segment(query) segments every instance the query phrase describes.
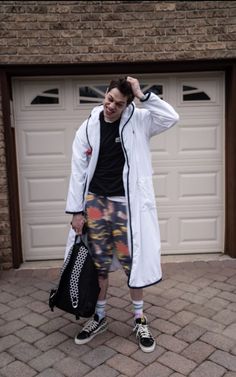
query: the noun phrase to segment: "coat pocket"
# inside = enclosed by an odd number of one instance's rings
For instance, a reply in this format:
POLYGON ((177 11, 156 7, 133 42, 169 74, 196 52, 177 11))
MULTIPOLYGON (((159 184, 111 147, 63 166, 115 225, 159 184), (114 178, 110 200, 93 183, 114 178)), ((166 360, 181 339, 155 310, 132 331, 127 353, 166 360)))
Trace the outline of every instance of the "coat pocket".
POLYGON ((138 189, 139 193, 140 207, 141 211, 145 211, 153 209, 156 209, 156 203, 153 185, 152 177, 148 176, 149 177, 143 177, 138 179, 138 189))

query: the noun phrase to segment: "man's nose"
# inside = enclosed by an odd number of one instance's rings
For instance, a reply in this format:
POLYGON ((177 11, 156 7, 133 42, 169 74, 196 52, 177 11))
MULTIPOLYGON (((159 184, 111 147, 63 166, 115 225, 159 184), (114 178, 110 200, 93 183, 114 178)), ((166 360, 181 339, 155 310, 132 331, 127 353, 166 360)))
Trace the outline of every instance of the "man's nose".
POLYGON ((115 109, 116 105, 114 102, 111 102, 110 104, 110 108, 113 109, 115 109))

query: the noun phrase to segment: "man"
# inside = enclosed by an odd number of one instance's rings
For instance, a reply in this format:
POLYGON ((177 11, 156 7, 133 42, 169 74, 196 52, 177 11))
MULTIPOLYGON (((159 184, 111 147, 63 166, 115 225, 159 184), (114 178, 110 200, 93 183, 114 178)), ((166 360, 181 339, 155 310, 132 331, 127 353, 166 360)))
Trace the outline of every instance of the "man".
POLYGON ((105 312, 106 296, 108 285, 108 273, 115 259, 119 261, 127 276, 134 312, 134 329, 141 349, 145 352, 152 352, 155 348, 155 341, 148 327, 147 319, 143 314, 143 288, 159 282, 161 278, 160 253, 160 239, 152 177, 151 157, 149 146, 149 141, 151 137, 170 128, 178 121, 178 115, 172 107, 153 93, 142 93, 138 79, 131 77, 111 81, 106 93, 103 104, 94 108, 90 116, 81 126, 77 132, 73 144, 72 169, 67 201, 66 212, 73 214, 68 244, 72 244, 75 233, 81 234, 84 223, 86 222, 88 231, 88 243, 98 271, 100 291, 94 317, 88 321, 81 331, 75 337, 75 344, 83 344, 88 342, 96 335, 106 330, 107 324, 105 312), (142 102, 142 108, 137 108, 133 102, 134 97, 142 102))

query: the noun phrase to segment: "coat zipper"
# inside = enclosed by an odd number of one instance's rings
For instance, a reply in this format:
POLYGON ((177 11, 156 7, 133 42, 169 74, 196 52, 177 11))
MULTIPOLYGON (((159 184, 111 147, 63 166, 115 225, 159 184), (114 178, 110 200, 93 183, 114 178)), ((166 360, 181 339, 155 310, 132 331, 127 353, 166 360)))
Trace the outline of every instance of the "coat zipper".
MULTIPOLYGON (((83 202, 84 212, 85 210, 86 203, 85 196, 86 191, 87 187, 88 177, 88 172, 87 170, 86 176, 83 192, 83 202)), ((87 120, 86 127, 86 136, 88 144, 91 150, 92 150, 92 147, 89 139, 88 130, 89 122, 92 114, 90 114, 87 120)), ((101 106, 102 105, 98 105, 97 107, 101 106)), ((100 140, 99 141, 100 143, 100 140)), ((97 164, 97 161, 96 162, 97 164)))
MULTIPOLYGON (((87 182, 88 177, 86 177, 85 184, 84 183, 83 198, 83 209, 85 212, 85 194, 86 190, 87 182)), ((88 124, 91 117, 91 114, 90 114, 87 121, 86 126, 86 135, 89 147, 92 148, 89 140, 88 133, 88 124)))
MULTIPOLYGON (((129 224, 130 232, 131 250, 131 261, 133 258, 133 237, 131 221, 131 211, 130 204, 129 185, 129 177, 130 169, 127 151, 126 151, 123 139, 123 132, 125 127, 130 120, 134 112, 134 106, 132 105, 133 107, 132 112, 130 116, 122 128, 121 131, 120 136, 121 134, 121 140, 122 146, 125 156, 128 169, 127 176, 127 204, 129 216, 129 224)), ((130 280, 130 277, 129 278, 130 280)))

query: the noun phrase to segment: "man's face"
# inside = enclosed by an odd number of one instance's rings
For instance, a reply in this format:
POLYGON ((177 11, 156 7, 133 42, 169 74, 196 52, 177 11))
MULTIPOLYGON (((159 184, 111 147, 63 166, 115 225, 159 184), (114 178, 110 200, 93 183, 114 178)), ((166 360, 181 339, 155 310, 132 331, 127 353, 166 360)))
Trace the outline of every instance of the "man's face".
POLYGON ((127 105, 127 97, 122 94, 117 88, 114 88, 105 94, 105 98, 103 103, 104 107, 104 117, 106 121, 113 122, 119 119, 120 118, 122 113, 125 109, 127 105))

